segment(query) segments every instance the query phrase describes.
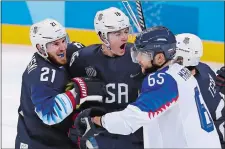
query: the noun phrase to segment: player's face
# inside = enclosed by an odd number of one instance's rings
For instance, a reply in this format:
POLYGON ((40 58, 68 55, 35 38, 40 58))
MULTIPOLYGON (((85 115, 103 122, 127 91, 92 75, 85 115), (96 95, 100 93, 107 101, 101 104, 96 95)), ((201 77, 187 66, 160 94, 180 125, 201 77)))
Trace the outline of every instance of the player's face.
POLYGON ((125 51, 125 46, 128 40, 129 32, 129 28, 127 28, 114 32, 108 33, 108 37, 110 45, 111 50, 113 53, 114 54, 120 56, 124 55, 125 51))
POLYGON ((165 62, 165 58, 163 54, 161 53, 155 55, 154 58, 148 54, 143 53, 139 52, 141 53, 138 53, 137 58, 137 60, 142 69, 142 73, 144 73, 146 69, 151 69, 152 73, 153 72, 157 70, 153 67, 153 64, 157 66, 163 66, 161 65, 165 62))
POLYGON ((149 57, 144 54, 140 52, 140 54, 139 52, 136 59, 140 66, 141 66, 142 72, 143 73, 145 73, 145 69, 151 68, 152 66, 151 59, 149 59, 149 57))
POLYGON ((51 42, 47 44, 47 51, 49 56, 49 60, 50 60, 59 65, 63 65, 67 63, 66 55, 66 51, 67 47, 66 37, 62 38, 58 40, 51 42))

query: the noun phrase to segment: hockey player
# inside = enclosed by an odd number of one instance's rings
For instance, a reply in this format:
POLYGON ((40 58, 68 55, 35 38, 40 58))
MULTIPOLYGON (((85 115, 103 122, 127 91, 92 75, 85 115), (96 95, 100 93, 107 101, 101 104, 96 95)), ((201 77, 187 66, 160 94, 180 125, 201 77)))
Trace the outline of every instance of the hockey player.
MULTIPOLYGON (((130 31, 130 25, 129 18, 120 10, 114 7, 112 7, 107 9, 99 11, 96 14, 94 21, 95 30, 102 42, 102 44, 96 44, 88 46, 83 48, 79 51, 71 53, 71 59, 68 63, 68 70, 72 77, 81 76, 86 76, 98 78, 102 80, 106 83, 106 87, 108 94, 107 98, 103 102, 103 107, 109 112, 120 110, 124 109, 129 103, 134 102, 138 95, 138 89, 141 84, 141 70, 139 65, 132 62, 130 54, 131 43, 128 43, 128 38, 130 31), (79 72, 75 71, 79 69, 79 72)), ((107 132, 99 134, 96 139, 99 149, 109 149, 124 148, 124 146, 131 149, 136 148, 143 148, 142 136, 142 131, 140 130, 141 135, 133 134, 129 136, 118 135, 114 135, 107 132)), ((76 138, 76 136, 71 136, 71 140, 72 139, 76 138)), ((74 50, 72 48, 68 47, 70 50, 74 50)))
POLYGON ((68 74, 67 74, 63 65, 67 64, 66 53, 67 44, 66 39, 66 32, 64 27, 56 21, 52 19, 46 19, 32 25, 30 31, 30 39, 34 48, 38 50, 33 56, 22 76, 22 83, 20 105, 18 110, 19 114, 17 129, 17 134, 15 144, 16 149, 26 148, 39 149, 75 149, 74 145, 68 137, 67 133, 72 125, 73 123, 72 114, 77 105, 84 103, 89 100, 95 100, 97 96, 88 96, 89 90, 90 90, 88 82, 84 79, 80 78, 73 78, 74 86, 71 90, 64 92, 65 86, 69 80, 68 74))
MULTIPOLYGON (((220 102, 222 103, 217 107, 221 107, 217 109, 221 109, 223 108, 222 112, 222 116, 224 119, 225 111, 224 105, 225 100, 224 96, 225 94, 225 66, 224 66, 220 68, 221 69, 217 71, 217 75, 216 80, 217 89, 219 92, 221 98, 224 102, 220 102)), ((225 123, 223 118, 223 124, 222 122, 219 126, 219 129, 222 135, 220 135, 221 142, 222 146, 223 149, 225 149, 225 136, 224 138, 225 132, 225 123)), ((219 117, 221 117, 220 113, 218 113, 219 117)), ((219 110, 218 112, 220 112, 219 110)))
POLYGON ((149 148, 221 148, 219 138, 211 117, 202 97, 198 84, 196 80, 188 69, 176 63, 172 64, 171 61, 176 51, 176 40, 174 34, 166 28, 161 26, 148 29, 137 36, 133 49, 134 53, 132 55, 134 60, 135 60, 142 66, 142 71, 148 73, 143 82, 141 92, 136 101, 128 105, 123 111, 108 113, 100 117, 99 116, 91 118, 99 110, 93 109, 88 109, 79 114, 75 122, 79 127, 83 122, 87 126, 84 132, 80 132, 81 136, 85 137, 98 130, 93 123, 103 127, 111 133, 126 135, 133 133, 142 126, 144 130, 144 147, 149 148))
POLYGON ((219 94, 219 93, 216 88, 216 82, 215 84, 216 75, 214 72, 207 64, 200 62, 200 58, 202 57, 203 53, 203 45, 201 39, 197 36, 193 34, 187 33, 184 33, 176 35, 177 45, 176 58, 174 59, 178 59, 178 63, 179 63, 188 68, 196 79, 200 88, 201 93, 211 115, 217 130, 220 137, 221 144, 224 144, 224 140, 223 137, 224 131, 225 113, 224 102, 219 94))
POLYGON ((216 84, 218 88, 218 91, 222 94, 224 95, 225 93, 225 66, 224 66, 220 68, 221 69, 217 71, 216 84))

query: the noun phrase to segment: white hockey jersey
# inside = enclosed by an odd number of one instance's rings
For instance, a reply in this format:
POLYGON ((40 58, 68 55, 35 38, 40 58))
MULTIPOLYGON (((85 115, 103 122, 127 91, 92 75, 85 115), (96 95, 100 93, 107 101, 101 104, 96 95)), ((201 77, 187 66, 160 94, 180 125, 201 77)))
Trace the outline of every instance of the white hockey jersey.
POLYGON ((221 148, 219 138, 211 117, 205 104, 201 94, 196 80, 186 68, 177 64, 173 64, 167 67, 166 67, 159 71, 148 75, 144 80, 142 86, 141 93, 136 101, 128 106, 125 110, 117 112, 109 113, 102 117, 102 124, 110 133, 126 135, 134 132, 138 129, 143 126, 144 136, 144 147, 147 148, 221 148))

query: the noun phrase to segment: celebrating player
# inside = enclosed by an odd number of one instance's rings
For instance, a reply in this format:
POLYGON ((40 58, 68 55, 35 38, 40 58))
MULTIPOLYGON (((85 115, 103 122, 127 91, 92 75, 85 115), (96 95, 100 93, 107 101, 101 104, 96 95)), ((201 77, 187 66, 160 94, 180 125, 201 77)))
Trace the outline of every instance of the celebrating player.
MULTIPOLYGON (((109 112, 120 110, 124 109, 129 103, 134 102, 138 95, 138 90, 141 84, 142 73, 139 65, 132 62, 130 54, 130 48, 134 45, 128 42, 128 38, 130 31, 130 25, 129 18, 120 10, 114 7, 112 7, 107 9, 99 11, 96 14, 94 21, 95 30, 102 42, 102 44, 96 44, 85 47, 78 51, 71 53, 70 54, 71 59, 68 63, 68 68, 69 72, 72 77, 81 76, 86 76, 98 78, 102 80, 106 83, 106 89, 109 95, 104 99, 102 108, 104 108, 109 112)), ((131 149, 136 148, 143 148, 142 136, 142 131, 140 130, 135 134, 131 134, 130 136, 118 135, 114 135, 107 132, 102 133, 95 137, 99 148, 102 149, 109 149, 124 148, 124 146, 131 149)), ((75 136, 71 136, 72 140, 76 140, 76 134, 75 136)), ((75 51, 69 46, 67 47, 70 51, 75 51)), ((91 144, 96 145, 96 142, 91 144)), ((96 146, 91 146, 92 149, 96 146)))
POLYGON ((34 47, 37 51, 33 56, 22 76, 22 87, 21 92, 20 105, 18 110, 19 114, 17 129, 17 134, 15 146, 16 149, 26 148, 39 149, 63 149, 61 148, 73 149, 75 145, 72 142, 68 137, 67 133, 72 125, 73 123, 73 112, 76 108, 76 105, 82 104, 86 101, 94 100, 98 97, 97 101, 101 100, 101 96, 88 96, 89 88, 88 82, 81 78, 73 78, 74 86, 71 90, 64 92, 65 86, 69 80, 68 74, 67 74, 63 65, 67 64, 66 53, 67 44, 66 39, 66 30, 62 25, 55 20, 51 19, 46 19, 32 25, 30 31, 30 39, 34 47))

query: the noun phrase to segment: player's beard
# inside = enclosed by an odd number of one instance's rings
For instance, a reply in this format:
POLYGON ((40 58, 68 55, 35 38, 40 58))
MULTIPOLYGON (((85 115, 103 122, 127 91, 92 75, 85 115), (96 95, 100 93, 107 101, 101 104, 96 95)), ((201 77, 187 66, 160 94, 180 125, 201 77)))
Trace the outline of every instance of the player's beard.
POLYGON ((152 62, 154 61, 150 62, 152 63, 152 67, 150 68, 145 69, 145 74, 147 74, 155 72, 163 66, 161 66, 157 65, 152 62))
POLYGON ((53 63, 60 66, 65 65, 67 62, 66 53, 64 53, 64 56, 65 57, 61 58, 58 56, 54 54, 55 55, 49 54, 48 53, 49 57, 48 59, 53 63))

